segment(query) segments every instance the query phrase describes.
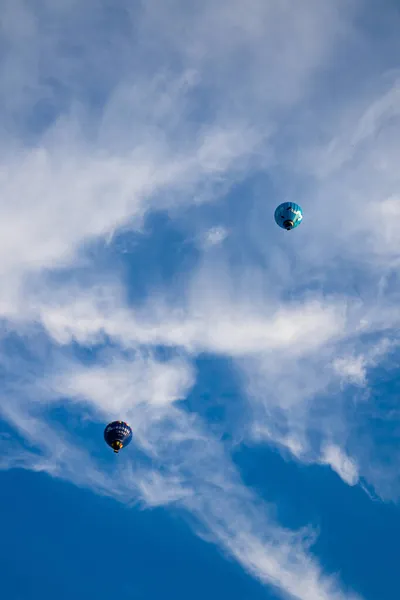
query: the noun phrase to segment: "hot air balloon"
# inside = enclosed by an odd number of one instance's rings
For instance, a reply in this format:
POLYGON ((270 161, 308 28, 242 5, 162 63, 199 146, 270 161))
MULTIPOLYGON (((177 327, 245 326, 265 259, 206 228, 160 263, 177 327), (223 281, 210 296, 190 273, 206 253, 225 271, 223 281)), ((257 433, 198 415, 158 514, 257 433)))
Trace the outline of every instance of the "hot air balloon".
POLYGON ((113 421, 107 425, 104 431, 104 438, 107 444, 117 453, 123 448, 127 446, 131 442, 132 438, 132 430, 130 426, 126 423, 122 421, 113 421))
POLYGON ((289 230, 296 228, 301 222, 303 218, 302 210, 300 206, 294 203, 290 202, 285 202, 278 206, 275 211, 274 217, 277 224, 282 228, 289 230))

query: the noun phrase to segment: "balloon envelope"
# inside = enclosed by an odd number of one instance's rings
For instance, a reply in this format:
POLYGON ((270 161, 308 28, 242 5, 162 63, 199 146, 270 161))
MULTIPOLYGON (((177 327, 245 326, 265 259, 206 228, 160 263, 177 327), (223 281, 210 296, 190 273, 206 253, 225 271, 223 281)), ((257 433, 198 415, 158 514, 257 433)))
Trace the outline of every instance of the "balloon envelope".
POLYGON ((107 444, 117 453, 123 448, 127 446, 132 440, 132 430, 128 424, 122 421, 115 421, 108 424, 104 431, 104 438, 107 444))
POLYGON ((303 218, 302 210, 300 206, 292 202, 285 202, 278 206, 275 211, 274 217, 277 224, 282 228, 289 230, 296 228, 301 222, 303 218))

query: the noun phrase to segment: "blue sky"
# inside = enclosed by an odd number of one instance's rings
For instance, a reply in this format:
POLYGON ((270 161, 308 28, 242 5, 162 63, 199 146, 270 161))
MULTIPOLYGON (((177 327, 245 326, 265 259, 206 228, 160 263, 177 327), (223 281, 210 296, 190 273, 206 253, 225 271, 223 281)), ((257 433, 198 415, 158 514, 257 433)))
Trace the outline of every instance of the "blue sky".
POLYGON ((276 2, 272 0, 151 0, 142 3, 123 0, 3 0, 0 73, 0 375, 0 513, 3 517, 0 569, 3 594, 14 600, 107 598, 116 593, 133 600, 173 599, 290 600, 392 600, 399 595, 398 560, 400 478, 399 337, 400 99, 400 13, 396 2, 359 0, 276 2), (133 430, 133 443, 116 457, 103 442, 103 428, 111 419, 127 419, 133 430), (275 226, 274 208, 285 200, 301 204, 305 217, 300 227, 289 233, 275 226))

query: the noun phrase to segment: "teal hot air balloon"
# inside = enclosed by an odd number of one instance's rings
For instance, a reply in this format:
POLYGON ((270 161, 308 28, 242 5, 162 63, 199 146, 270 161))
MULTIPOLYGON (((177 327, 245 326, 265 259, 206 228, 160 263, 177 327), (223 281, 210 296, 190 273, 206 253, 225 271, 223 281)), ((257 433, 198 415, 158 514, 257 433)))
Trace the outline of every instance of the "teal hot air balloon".
POLYGON ((276 208, 274 216, 276 223, 282 228, 288 230, 288 231, 297 227, 301 222, 303 218, 302 210, 300 206, 292 202, 286 202, 281 204, 276 208))

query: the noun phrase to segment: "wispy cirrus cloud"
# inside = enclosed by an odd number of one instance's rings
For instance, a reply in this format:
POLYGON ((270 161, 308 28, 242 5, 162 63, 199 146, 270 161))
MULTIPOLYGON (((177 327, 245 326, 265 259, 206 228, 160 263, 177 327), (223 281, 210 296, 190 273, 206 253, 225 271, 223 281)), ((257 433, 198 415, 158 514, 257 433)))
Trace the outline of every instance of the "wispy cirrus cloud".
MULTIPOLYGON (((12 410, 9 405, 2 414, 11 422, 36 450, 21 450, 14 446, 9 451, 10 461, 3 457, 1 468, 19 467, 46 472, 55 477, 60 477, 130 504, 143 503, 149 506, 172 504, 179 509, 188 511, 207 532, 208 539, 219 544, 225 552, 238 560, 246 570, 267 584, 272 584, 286 596, 300 599, 321 598, 340 600, 346 597, 335 580, 322 574, 317 562, 308 554, 314 537, 311 530, 291 532, 281 527, 270 513, 269 507, 241 482, 239 475, 220 441, 207 432, 206 425, 197 417, 169 404, 162 407, 152 401, 131 407, 135 446, 142 452, 142 458, 137 454, 134 462, 125 463, 118 468, 105 464, 86 448, 78 446, 76 435, 58 430, 39 417, 32 398, 26 397, 27 386, 12 410), (151 468, 148 464, 146 456, 151 457, 151 468)), ((63 383, 58 380, 52 394, 74 396, 74 390, 83 388, 85 403, 91 403, 94 411, 100 410, 99 391, 105 396, 118 390, 118 386, 102 389, 104 380, 116 368, 113 360, 110 367, 105 363, 102 377, 98 364, 88 367, 85 380, 83 373, 70 373, 63 383)), ((108 399, 102 402, 104 413, 109 413, 108 399)), ((126 378, 126 370, 121 366, 121 372, 126 378)), ((47 401, 42 393, 39 402, 47 401)), ((129 369, 135 364, 129 360, 129 369)), ((33 387, 33 395, 39 388, 33 387)))
MULTIPOLYGON (((199 375, 193 363, 202 352, 230 357, 238 376, 245 415, 240 435, 246 441, 271 444, 289 451, 296 460, 330 466, 350 486, 363 477, 383 496, 389 496, 380 468, 382 448, 365 422, 368 411, 382 412, 368 397, 371 374, 398 346, 397 257, 398 176, 395 159, 398 142, 398 84, 387 79, 368 93, 346 98, 335 106, 318 106, 321 81, 357 29, 351 18, 358 5, 342 1, 335 5, 309 0, 300 7, 288 2, 209 2, 151 1, 137 8, 121 0, 115 4, 112 20, 103 3, 37 2, 34 6, 22 1, 5 2, 5 59, 0 70, 0 122, 4 134, 0 150, 0 310, 4 323, 1 367, 4 373, 1 415, 19 434, 18 442, 6 443, 1 466, 41 470, 129 503, 141 502, 149 506, 173 503, 196 516, 211 538, 260 580, 299 600, 339 600, 350 597, 335 579, 327 578, 310 549, 308 534, 287 531, 271 516, 265 503, 243 484, 225 445, 184 402, 199 375), (106 273, 92 245, 102 240, 113 250, 113 236, 121 230, 141 232, 147 215, 153 210, 166 210, 185 229, 185 213, 191 210, 202 240, 192 272, 133 301, 127 298, 136 281, 122 282, 117 271, 106 273), (138 457, 112 474, 84 427, 118 415, 132 420, 138 457), (306 215, 302 228, 286 237, 272 225, 273 209, 280 198, 300 200, 306 215), (80 413, 79 428, 55 422, 50 410, 60 404, 80 413), (234 186, 247 183, 239 212, 234 186), (359 404, 341 392, 356 383, 359 404), (254 181, 262 169, 265 185, 260 194, 254 181), (217 213, 206 213, 213 202, 217 213), (10 347, 10 335, 19 343, 10 347)), ((225 421, 229 433, 238 425, 225 421)))

